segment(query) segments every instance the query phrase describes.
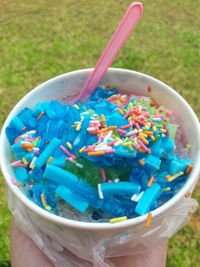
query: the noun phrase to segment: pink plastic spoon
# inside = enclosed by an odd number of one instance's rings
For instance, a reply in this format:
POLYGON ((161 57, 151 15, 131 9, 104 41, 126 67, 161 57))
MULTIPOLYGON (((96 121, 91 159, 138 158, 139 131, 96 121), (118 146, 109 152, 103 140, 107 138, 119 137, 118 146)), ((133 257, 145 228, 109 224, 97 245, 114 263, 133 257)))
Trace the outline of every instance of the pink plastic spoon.
POLYGON ((74 102, 80 99, 81 98, 91 94, 98 85, 104 75, 121 48, 124 43, 130 34, 141 17, 143 12, 143 10, 142 3, 138 2, 133 2, 129 7, 110 40, 104 51, 98 61, 93 71, 89 76, 85 83, 81 92, 78 97, 74 100, 74 102))

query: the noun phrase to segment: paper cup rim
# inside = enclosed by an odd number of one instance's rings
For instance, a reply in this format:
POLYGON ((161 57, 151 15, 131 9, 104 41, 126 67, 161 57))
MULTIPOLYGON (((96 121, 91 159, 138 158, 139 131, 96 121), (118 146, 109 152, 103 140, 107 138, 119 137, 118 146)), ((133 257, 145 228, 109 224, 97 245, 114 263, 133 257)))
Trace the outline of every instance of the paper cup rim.
MULTIPOLYGON (((9 123, 15 111, 19 107, 33 94, 42 87, 52 82, 63 78, 69 75, 75 75, 79 73, 86 73, 91 72, 94 68, 88 68, 86 69, 82 69, 62 74, 52 78, 44 82, 33 89, 29 92, 13 107, 3 125, 0 138, 0 164, 4 178, 9 188, 20 201, 28 208, 33 212, 56 224, 77 229, 80 229, 93 231, 97 231, 122 228, 126 228, 132 226, 145 222, 147 214, 121 222, 113 224, 111 224, 108 222, 86 222, 78 221, 62 217, 48 212, 41 208, 33 202, 26 197, 11 181, 11 176, 8 169, 4 158, 5 150, 4 141, 7 137, 6 136, 5 130, 9 123)), ((152 211, 152 217, 154 218, 162 214, 169 209, 186 194, 190 190, 192 190, 194 186, 197 182, 199 177, 198 176, 200 172, 200 164, 196 164, 193 169, 188 180, 175 196, 174 196, 164 204, 158 208, 152 211)), ((192 109, 185 99, 180 95, 173 89, 164 83, 157 79, 149 75, 139 72, 131 70, 118 68, 109 68, 107 72, 125 72, 131 74, 136 74, 142 77, 153 81, 168 89, 171 93, 175 94, 178 99, 186 106, 189 113, 191 117, 197 125, 197 129, 196 130, 200 137, 200 126, 197 117, 192 109)), ((198 149, 196 162, 200 162, 200 150, 198 149)))

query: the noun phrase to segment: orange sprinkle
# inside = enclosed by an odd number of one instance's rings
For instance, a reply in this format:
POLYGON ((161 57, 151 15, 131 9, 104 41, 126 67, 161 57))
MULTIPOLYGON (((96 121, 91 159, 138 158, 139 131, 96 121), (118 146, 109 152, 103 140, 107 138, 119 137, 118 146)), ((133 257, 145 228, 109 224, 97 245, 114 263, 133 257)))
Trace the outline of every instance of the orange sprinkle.
POLYGON ((118 110, 118 111, 121 115, 125 115, 125 112, 121 109, 120 108, 116 110, 118 110))
POLYGON ((152 214, 150 211, 147 216, 146 224, 146 228, 149 228, 151 224, 152 218, 152 214))
POLYGON ((186 199, 187 198, 190 198, 192 195, 191 191, 190 193, 185 194, 186 199))
POLYGON ((147 184, 147 187, 150 187, 154 181, 154 176, 151 176, 147 184))
POLYGON ((42 204, 44 207, 48 205, 47 204, 43 193, 39 196, 41 197, 42 204))
POLYGON ((37 120, 41 120, 40 119, 44 114, 44 112, 41 112, 37 118, 37 120))
POLYGON ((142 136, 139 136, 138 139, 140 139, 144 144, 148 145, 149 143, 147 139, 142 136))
POLYGON ((105 131, 113 130, 117 129, 117 126, 110 126, 108 127, 97 131, 98 134, 102 132, 107 132, 105 131))
POLYGON ((101 117, 102 121, 106 122, 104 121, 106 121, 105 116, 104 114, 101 114, 101 117))
POLYGON ((147 151, 147 155, 148 153, 150 156, 151 152, 151 149, 148 149, 147 151))
POLYGON ((190 175, 189 174, 192 170, 193 169, 193 165, 189 164, 188 164, 184 174, 186 175, 190 175))
POLYGON ((153 132, 151 131, 144 131, 144 134, 149 135, 147 136, 153 135, 153 132))
POLYGON ((71 127, 77 127, 77 125, 71 125, 71 127))
POLYGON ((110 126, 106 129, 110 130, 114 130, 117 129, 117 126, 110 126))
POLYGON ((165 178, 168 182, 168 180, 171 176, 172 175, 167 175, 166 177, 165 175, 165 178))
POLYGON ((105 151, 97 151, 93 152, 90 152, 89 151, 88 156, 95 156, 104 155, 105 153, 105 151))
POLYGON ((141 165, 144 166, 145 164, 146 163, 142 160, 138 160, 137 162, 141 165))
POLYGON ((20 187, 22 185, 19 183, 14 184, 18 187, 20 187))
POLYGON ((33 144, 23 144, 19 147, 21 147, 25 149, 29 152, 31 152, 34 146, 33 144))
POLYGON ((148 93, 151 93, 153 89, 151 86, 148 86, 147 89, 148 93))

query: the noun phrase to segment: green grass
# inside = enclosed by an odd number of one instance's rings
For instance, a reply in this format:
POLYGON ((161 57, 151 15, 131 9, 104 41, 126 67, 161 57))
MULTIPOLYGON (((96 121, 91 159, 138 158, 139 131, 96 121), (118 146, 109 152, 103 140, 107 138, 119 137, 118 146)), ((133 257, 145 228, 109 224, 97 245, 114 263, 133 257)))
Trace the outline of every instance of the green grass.
MULTIPOLYGON (((103 0, 63 0, 51 1, 39 0, 35 1, 25 0, 12 1, 6 0, 1 2, 0 17, 0 103, 1 125, 11 109, 23 95, 42 82, 56 75, 73 70, 94 66, 97 60, 127 7, 131 2, 130 0, 118 1, 111 0, 107 1, 103 0)), ((198 71, 200 66, 199 60, 200 52, 200 35, 199 31, 200 19, 200 0, 179 0, 165 1, 161 0, 153 1, 143 1, 144 13, 142 20, 128 40, 114 62, 112 66, 132 69, 149 74, 165 82, 178 91, 191 104, 200 119, 199 90, 200 79, 198 71)), ((169 243, 168 266, 191 266, 195 267, 199 266, 200 229, 198 222, 200 216, 199 212, 194 216, 195 220, 187 226, 171 239, 169 243)), ((6 266, 9 256, 8 228, 10 217, 6 204, 3 183, 1 177, 0 188, 0 266, 6 266)), ((200 195, 196 189, 195 194, 196 198, 200 200, 200 195)))

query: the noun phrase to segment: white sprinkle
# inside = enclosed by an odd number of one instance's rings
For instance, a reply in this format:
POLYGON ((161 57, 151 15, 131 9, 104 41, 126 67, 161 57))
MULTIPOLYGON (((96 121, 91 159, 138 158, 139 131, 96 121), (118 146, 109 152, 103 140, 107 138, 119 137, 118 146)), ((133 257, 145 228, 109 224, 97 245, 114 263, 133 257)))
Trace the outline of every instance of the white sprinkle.
POLYGON ((161 121, 163 119, 159 118, 154 118, 156 117, 152 118, 152 121, 161 121))
POLYGON ((96 146, 95 151, 105 151, 106 149, 110 149, 110 147, 109 147, 105 145, 106 146, 101 146, 97 148, 96 146))
POLYGON ((138 195, 137 195, 136 199, 135 197, 135 202, 138 202, 144 193, 144 191, 143 191, 138 195))
POLYGON ((30 144, 31 142, 32 141, 27 142, 29 141, 22 141, 19 143, 24 144, 30 144))
POLYGON ((78 163, 75 163, 76 166, 80 168, 83 168, 83 165, 77 162, 78 163))
POLYGON ((88 126, 87 131, 95 131, 98 130, 94 127, 89 127, 88 126))
POLYGON ((110 130, 104 139, 104 141, 107 141, 111 136, 113 132, 114 131, 110 130))
POLYGON ((67 159, 71 162, 76 164, 77 162, 72 158, 70 157, 67 159))
POLYGON ((38 151, 41 150, 37 147, 33 147, 33 151, 38 151))
POLYGON ((36 130, 31 130, 27 132, 25 133, 27 134, 35 134, 36 132, 36 130))
POLYGON ((98 148, 107 144, 107 142, 103 142, 105 141, 102 142, 95 147, 98 148))
POLYGON ((115 143, 114 144, 115 148, 116 147, 120 145, 124 143, 122 142, 124 141, 120 140, 115 143))
POLYGON ((130 136, 139 132, 137 129, 133 129, 135 130, 130 131, 126 134, 124 135, 126 136, 130 136))
POLYGON ((101 199, 105 198, 103 196, 103 193, 101 189, 101 184, 98 184, 98 190, 99 198, 101 199))
MULTIPOLYGON (((83 112, 79 115, 83 115, 88 114, 90 113, 87 111, 83 112)), ((82 119, 82 116, 81 117, 82 119)))
POLYGON ((16 164, 22 163, 21 162, 21 160, 17 160, 19 161, 16 161, 10 164, 13 166, 16 164))
POLYGON ((37 159, 37 157, 34 157, 31 162, 29 166, 31 169, 34 169, 35 166, 34 163, 37 159))
POLYGON ((120 181, 120 180, 121 179, 118 178, 114 179, 114 183, 115 181, 116 183, 120 181))
POLYGON ((138 195, 137 194, 133 194, 133 196, 131 198, 132 201, 136 201, 135 200, 138 195))
POLYGON ((162 133, 162 137, 165 137, 166 135, 162 133))

